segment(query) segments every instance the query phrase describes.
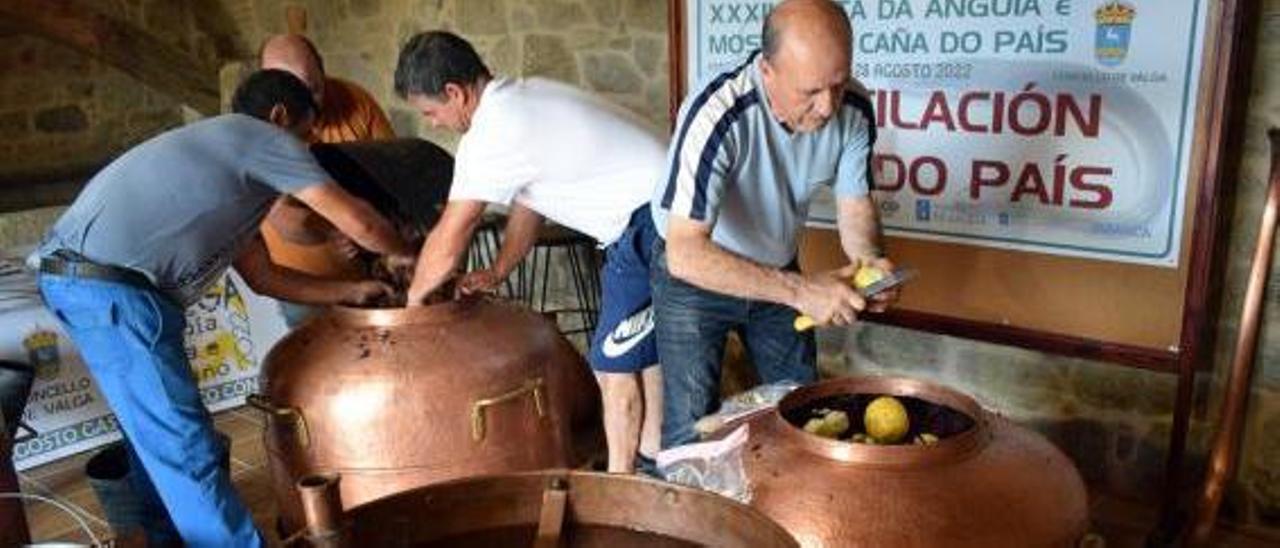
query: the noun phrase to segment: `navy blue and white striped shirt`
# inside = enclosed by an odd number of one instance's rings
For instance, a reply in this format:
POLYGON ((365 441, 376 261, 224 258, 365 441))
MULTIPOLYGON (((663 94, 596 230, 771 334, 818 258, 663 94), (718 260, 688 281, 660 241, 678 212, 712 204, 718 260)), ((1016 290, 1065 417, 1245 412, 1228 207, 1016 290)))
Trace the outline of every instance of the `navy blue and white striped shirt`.
POLYGON ((806 218, 812 193, 821 185, 833 187, 837 198, 866 196, 871 182, 871 154, 876 135, 871 103, 857 85, 850 85, 840 110, 821 129, 805 133, 791 133, 772 115, 758 69, 756 53, 743 66, 722 74, 686 98, 679 111, 679 122, 669 148, 665 176, 656 187, 651 207, 658 232, 665 238, 668 214, 712 225, 712 240, 729 251, 762 263, 781 267, 791 262, 797 255, 797 237, 806 218))

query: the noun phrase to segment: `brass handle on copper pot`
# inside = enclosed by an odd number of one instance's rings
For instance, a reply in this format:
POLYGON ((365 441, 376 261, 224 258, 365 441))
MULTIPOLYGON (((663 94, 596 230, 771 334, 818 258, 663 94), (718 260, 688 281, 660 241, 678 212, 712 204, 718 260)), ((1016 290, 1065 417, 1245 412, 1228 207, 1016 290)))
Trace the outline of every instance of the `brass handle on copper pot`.
POLYGON ((277 406, 268 398, 260 394, 251 394, 246 397, 246 403, 250 406, 263 412, 276 419, 287 420, 294 424, 297 440, 300 446, 305 448, 309 446, 309 431, 306 420, 298 408, 277 406))
POLYGON ((503 403, 520 397, 527 393, 532 393, 535 407, 539 418, 546 415, 543 400, 543 391, 544 381, 540 376, 525 381, 522 386, 500 395, 493 397, 479 400, 473 403, 471 412, 472 434, 473 441, 479 442, 483 440, 486 434, 485 411, 487 407, 503 403))

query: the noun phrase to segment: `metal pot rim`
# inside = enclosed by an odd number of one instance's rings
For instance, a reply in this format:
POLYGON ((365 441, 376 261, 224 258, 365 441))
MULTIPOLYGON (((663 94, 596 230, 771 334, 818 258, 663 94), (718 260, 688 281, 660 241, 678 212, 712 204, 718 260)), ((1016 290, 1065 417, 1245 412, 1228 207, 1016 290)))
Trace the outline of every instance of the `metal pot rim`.
POLYGON ((337 306, 330 307, 327 317, 342 325, 358 326, 391 327, 414 324, 426 324, 452 322, 475 311, 477 303, 484 302, 501 305, 509 304, 507 300, 485 297, 444 301, 446 302, 416 307, 365 308, 359 307, 337 306))
POLYGON ((783 398, 778 405, 762 422, 763 426, 791 444, 819 457, 855 465, 888 468, 912 468, 958 462, 976 454, 990 442, 992 415, 968 395, 932 382, 906 377, 872 376, 854 376, 823 381, 798 388, 783 398), (783 416, 783 412, 802 407, 818 399, 835 395, 870 393, 915 397, 934 404, 947 406, 970 417, 975 423, 973 428, 941 440, 931 446, 901 445, 872 445, 829 439, 809 433, 787 421, 783 416))
MULTIPOLYGON (((717 507, 723 513, 733 512, 767 535, 768 546, 799 546, 790 532, 758 508, 705 490, 645 477, 562 468, 482 474, 425 485, 360 503, 346 510, 346 517, 356 521, 384 512, 408 501, 418 500, 436 504, 441 500, 450 500, 465 496, 466 500, 477 500, 476 492, 501 484, 513 505, 520 495, 531 501, 543 500, 546 489, 557 487, 569 491, 571 500, 605 502, 627 501, 626 497, 614 495, 605 496, 599 486, 611 484, 613 493, 646 492, 657 493, 668 503, 696 501, 717 507)), ((615 520, 601 518, 618 512, 616 508, 578 508, 567 518, 583 523, 618 527, 622 526, 655 533, 680 537, 682 527, 667 526, 646 515, 648 521, 622 518, 615 520)))

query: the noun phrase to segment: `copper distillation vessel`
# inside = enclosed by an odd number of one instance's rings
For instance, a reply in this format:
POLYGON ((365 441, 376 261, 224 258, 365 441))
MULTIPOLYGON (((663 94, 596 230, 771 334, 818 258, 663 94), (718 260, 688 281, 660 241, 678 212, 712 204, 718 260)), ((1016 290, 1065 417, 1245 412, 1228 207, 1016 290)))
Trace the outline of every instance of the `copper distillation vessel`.
POLYGON ((988 547, 997 546, 1075 546, 1088 534, 1087 495, 1082 479, 1070 460, 1041 436, 984 409, 968 396, 934 383, 905 378, 875 377, 849 377, 821 382, 797 389, 780 401, 778 407, 748 418, 749 438, 742 458, 750 492, 750 504, 779 523, 804 547, 865 546, 988 547), (948 434, 932 445, 871 445, 821 437, 808 433, 788 420, 836 398, 886 394, 901 398, 912 398, 931 408, 957 411, 967 427, 948 434))
POLYGON ((342 473, 342 499, 349 507, 432 483, 478 474, 577 466, 600 444, 599 391, 580 355, 545 316, 510 302, 482 299, 411 308, 385 309, 335 308, 295 330, 276 345, 264 361, 262 394, 250 396, 250 404, 268 413, 264 439, 284 535, 302 527, 302 508, 293 485, 304 476, 342 473))
POLYGON ((292 485, 304 476, 336 471, 344 475, 342 499, 352 505, 424 485, 470 475, 580 465, 599 443, 599 391, 580 355, 547 318, 510 302, 478 300, 404 309, 334 309, 289 334, 272 349, 262 367, 262 393, 250 397, 250 403, 271 416, 263 433, 283 534, 302 528, 302 509, 292 485))
MULTIPOLYGON (((299 478, 315 474, 342 473, 342 498, 350 506, 436 482, 470 475, 579 465, 600 444, 599 391, 582 358, 547 317, 511 303, 482 299, 403 309, 403 294, 386 303, 390 308, 331 308, 283 338, 262 362, 261 393, 249 396, 248 403, 269 416, 263 434, 280 518, 278 531, 287 536, 302 527, 302 508, 293 485, 299 478)), ((389 217, 406 237, 420 237, 435 223, 449 190, 453 163, 447 151, 419 138, 382 141, 316 145, 311 149, 319 161, 343 186, 389 217)), ((388 270, 376 256, 358 257, 366 272, 404 290, 406 273, 388 270)))
POLYGON ((736 501, 701 490, 634 476, 563 470, 550 470, 470 478, 419 488, 363 504, 343 512, 338 485, 346 479, 335 475, 307 477, 297 484, 306 512, 307 527, 298 534, 314 547, 333 548, 360 546, 448 547, 623 548, 682 548, 705 546, 732 548, 791 548, 799 546, 787 532, 758 511, 736 501))

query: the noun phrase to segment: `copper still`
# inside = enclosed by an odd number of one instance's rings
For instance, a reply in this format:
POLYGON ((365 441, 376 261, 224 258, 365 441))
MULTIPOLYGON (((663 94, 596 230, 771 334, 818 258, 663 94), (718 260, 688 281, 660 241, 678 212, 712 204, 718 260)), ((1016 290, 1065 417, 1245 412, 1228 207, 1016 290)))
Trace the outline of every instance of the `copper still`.
POLYGON ((748 418, 749 436, 743 462, 751 493, 751 503, 792 533, 802 546, 925 546, 929 547, 1074 546, 1088 533, 1087 498, 1084 483, 1071 461, 1041 436, 982 408, 970 397, 936 384, 907 378, 853 377, 826 381, 798 389, 781 400, 777 409, 748 418), (819 437, 792 424, 798 415, 844 396, 885 395, 913 399, 933 408, 957 412, 966 426, 954 429, 932 445, 872 445, 819 437))
POLYGON ((599 391, 584 361, 548 319, 519 305, 481 298, 406 309, 368 309, 334 308, 301 326, 279 342, 264 360, 262 394, 250 396, 250 404, 268 413, 264 436, 283 533, 294 532, 303 525, 302 507, 293 485, 302 477, 325 473, 342 473, 342 499, 349 507, 432 483, 472 475, 578 465, 599 443, 599 391))
POLYGON ((336 494, 345 477, 329 476, 305 478, 297 486, 307 509, 307 529, 302 533, 313 546, 337 548, 356 546, 410 546, 426 548, 447 547, 681 548, 703 546, 734 548, 790 548, 798 545, 786 531, 751 507, 704 491, 634 476, 558 470, 470 478, 416 489, 354 507, 343 514, 336 494))

